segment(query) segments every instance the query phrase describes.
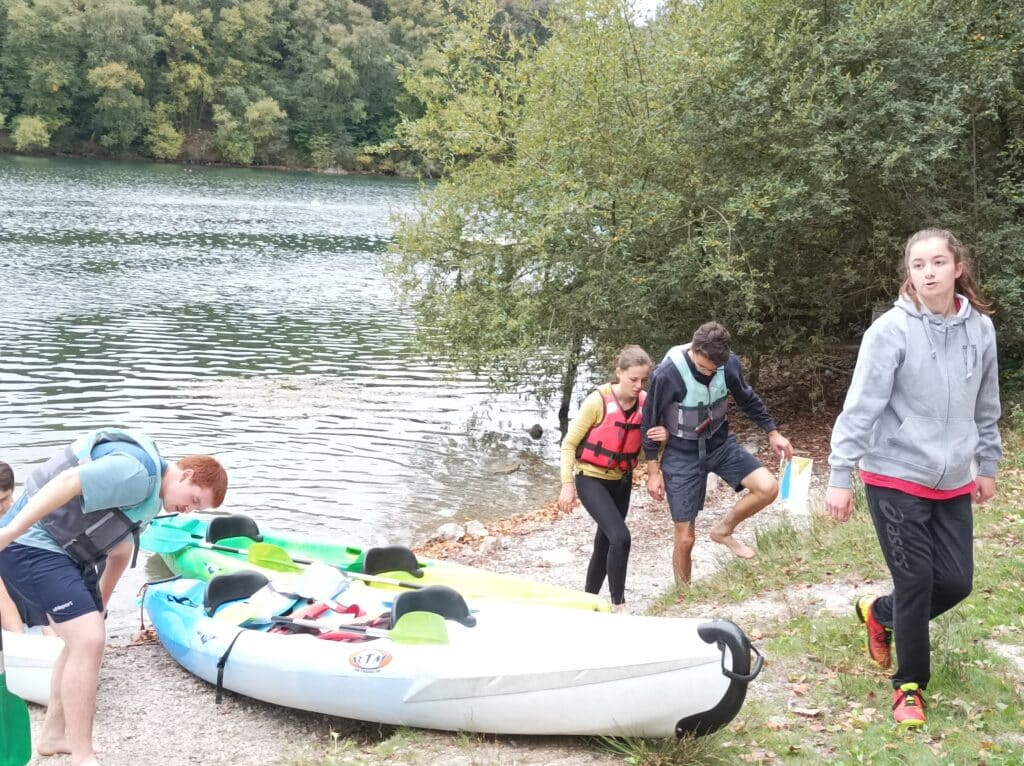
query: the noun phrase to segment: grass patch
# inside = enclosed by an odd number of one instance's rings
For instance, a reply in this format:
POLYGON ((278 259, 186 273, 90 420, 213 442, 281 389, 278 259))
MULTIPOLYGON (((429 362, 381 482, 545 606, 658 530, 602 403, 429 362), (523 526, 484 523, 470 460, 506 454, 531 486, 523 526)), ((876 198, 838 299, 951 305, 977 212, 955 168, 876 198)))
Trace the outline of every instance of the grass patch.
POLYGON ((723 752, 721 747, 722 733, 718 732, 704 737, 687 736, 679 739, 647 740, 624 738, 600 737, 594 740, 595 745, 600 749, 622 759, 626 763, 638 766, 724 766, 735 762, 733 756, 723 752))
POLYGON ((816 513, 804 529, 787 519, 767 529, 758 530, 755 537, 759 556, 752 562, 732 558, 712 577, 670 590, 652 607, 652 613, 671 615, 681 601, 689 603, 739 603, 767 591, 781 591, 801 584, 826 582, 839 576, 853 576, 868 582, 889 578, 866 505, 860 497, 853 518, 847 524, 838 524, 816 513))

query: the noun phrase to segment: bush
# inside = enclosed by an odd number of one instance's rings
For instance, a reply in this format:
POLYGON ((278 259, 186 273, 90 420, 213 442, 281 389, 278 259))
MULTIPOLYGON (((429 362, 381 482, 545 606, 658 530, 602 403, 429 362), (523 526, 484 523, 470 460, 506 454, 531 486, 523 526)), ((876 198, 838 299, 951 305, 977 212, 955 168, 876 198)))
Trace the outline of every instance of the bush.
POLYGON ((46 121, 39 117, 33 116, 20 116, 14 120, 13 140, 18 151, 28 151, 46 149, 49 145, 52 132, 46 121))

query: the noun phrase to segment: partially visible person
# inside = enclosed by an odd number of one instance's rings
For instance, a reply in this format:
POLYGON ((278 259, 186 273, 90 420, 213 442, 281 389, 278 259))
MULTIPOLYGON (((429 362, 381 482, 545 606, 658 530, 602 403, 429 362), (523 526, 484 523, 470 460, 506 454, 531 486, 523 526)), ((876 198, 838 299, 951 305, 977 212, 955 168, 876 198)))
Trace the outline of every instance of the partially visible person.
MULTIPOLYGON (((625 611, 625 585, 631 538, 626 522, 632 486, 632 474, 641 450, 641 413, 646 395, 643 388, 651 368, 650 356, 639 346, 629 344, 620 351, 615 362, 615 382, 601 386, 587 396, 569 427, 561 445, 561 474, 562 488, 556 505, 564 512, 570 511, 578 497, 597 525, 592 554, 586 576, 585 591, 594 594, 599 593, 606 579, 614 611, 625 611)), ((648 436, 656 441, 667 439, 665 428, 654 428, 648 436)))
POLYGON ((13 470, 10 465, 0 460, 0 515, 6 514, 13 504, 13 497, 15 485, 15 479, 13 470))
POLYGON ((778 481, 772 473, 740 445, 728 427, 728 397, 730 393, 749 419, 767 433, 770 445, 780 457, 791 458, 793 450, 789 441, 780 433, 758 394, 746 383, 739 357, 730 350, 731 335, 721 323, 707 322, 696 330, 690 343, 673 347, 652 373, 648 399, 644 408, 643 423, 646 434, 643 443, 648 468, 647 488, 652 497, 659 501, 667 498, 674 525, 673 570, 676 584, 690 583, 692 572, 692 551, 696 541, 695 521, 704 503, 708 475, 715 472, 737 492, 748 490, 710 530, 710 538, 741 558, 753 558, 756 551, 733 537, 736 527, 771 503, 778 495, 778 481), (657 440, 650 438, 651 429, 661 424, 668 429, 668 441, 660 455, 657 440))
POLYGON ((131 557, 131 546, 144 526, 162 509, 179 514, 220 506, 227 490, 227 474, 215 458, 195 454, 170 465, 161 456, 156 444, 145 435, 108 427, 83 436, 30 474, 23 493, 0 529, 0 575, 16 603, 46 614, 65 646, 53 669, 49 705, 37 743, 39 755, 70 753, 72 766, 95 766, 97 762, 92 737, 98 675, 105 642, 104 603, 131 557), (102 579, 98 571, 108 564, 102 579))
MULTIPOLYGON (((19 632, 24 631, 24 625, 17 607, 11 599, 1 579, 0 580, 0 624, 5 630, 19 632)), ((7 462, 0 461, 0 517, 7 513, 13 505, 13 497, 15 485, 15 479, 13 470, 7 462)))
POLYGON ((967 249, 950 230, 927 228, 909 237, 902 255, 905 277, 895 304, 865 331, 845 404, 832 430, 827 513, 843 523, 852 515, 851 479, 857 465, 879 542, 893 581, 893 592, 879 597, 864 595, 855 603, 856 616, 866 626, 868 655, 883 668, 891 667, 893 637, 898 665, 892 677, 894 720, 903 727, 922 726, 925 721, 923 692, 930 681, 930 621, 968 597, 973 585, 973 502, 983 504, 995 495, 997 462, 1002 457, 996 339, 989 306, 979 295, 967 249))

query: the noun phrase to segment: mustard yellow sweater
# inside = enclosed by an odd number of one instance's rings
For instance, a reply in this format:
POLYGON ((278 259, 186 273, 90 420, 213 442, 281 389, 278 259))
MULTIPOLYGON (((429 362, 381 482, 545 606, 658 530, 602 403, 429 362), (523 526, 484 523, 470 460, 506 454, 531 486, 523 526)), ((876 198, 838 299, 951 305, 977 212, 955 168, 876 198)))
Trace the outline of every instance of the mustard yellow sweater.
POLYGON ((614 480, 621 479, 625 472, 617 469, 604 469, 588 463, 576 460, 576 450, 590 429, 602 421, 604 414, 603 396, 596 389, 585 398, 576 416, 571 422, 561 445, 560 475, 562 484, 573 483, 575 474, 580 473, 590 477, 614 480))

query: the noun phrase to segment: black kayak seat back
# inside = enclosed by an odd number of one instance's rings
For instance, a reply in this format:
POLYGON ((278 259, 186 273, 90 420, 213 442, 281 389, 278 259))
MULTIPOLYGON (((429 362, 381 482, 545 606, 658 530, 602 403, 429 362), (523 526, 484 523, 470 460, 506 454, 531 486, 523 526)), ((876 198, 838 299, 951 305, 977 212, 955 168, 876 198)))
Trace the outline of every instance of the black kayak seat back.
POLYGON ((413 551, 406 547, 397 545, 371 548, 367 551, 364 557, 362 569, 365 574, 375 575, 387 572, 406 572, 418 578, 424 575, 413 551))
POLYGON ((256 570, 242 570, 240 571, 214 576, 207 584, 204 596, 204 608, 207 615, 212 616, 219 607, 226 603, 250 597, 259 590, 267 585, 269 581, 266 576, 256 570))
POLYGON ((394 599, 391 615, 391 627, 395 626, 400 618, 405 614, 416 611, 432 612, 440 615, 447 620, 453 620, 467 627, 475 627, 476 621, 464 599, 456 590, 444 585, 430 585, 418 590, 404 591, 394 599))
POLYGON ((225 516, 219 516, 212 519, 207 526, 206 537, 207 542, 214 543, 228 538, 245 537, 261 543, 263 537, 255 520, 243 514, 234 514, 225 516))

